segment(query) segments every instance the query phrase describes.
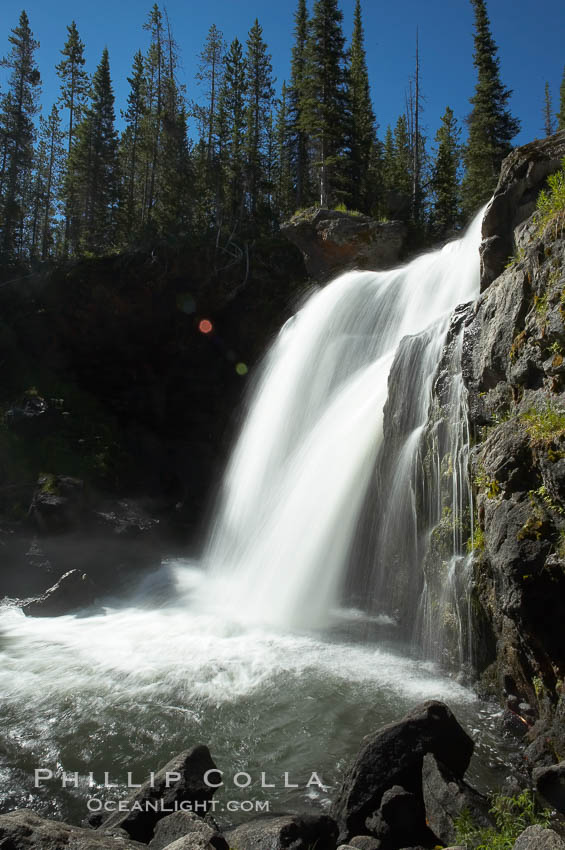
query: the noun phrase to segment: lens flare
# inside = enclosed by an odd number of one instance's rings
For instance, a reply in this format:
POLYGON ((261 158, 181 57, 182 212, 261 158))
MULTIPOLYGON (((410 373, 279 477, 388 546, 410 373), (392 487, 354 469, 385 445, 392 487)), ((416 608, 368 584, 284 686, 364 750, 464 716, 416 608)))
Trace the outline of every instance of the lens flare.
POLYGON ((238 362, 240 363, 237 363, 235 369, 238 375, 243 376, 247 374, 248 372, 248 368, 246 364, 242 362, 238 362))
POLYGON ((202 319, 199 323, 198 327, 200 332, 204 334, 208 334, 212 332, 213 328, 212 322, 207 319, 202 319))

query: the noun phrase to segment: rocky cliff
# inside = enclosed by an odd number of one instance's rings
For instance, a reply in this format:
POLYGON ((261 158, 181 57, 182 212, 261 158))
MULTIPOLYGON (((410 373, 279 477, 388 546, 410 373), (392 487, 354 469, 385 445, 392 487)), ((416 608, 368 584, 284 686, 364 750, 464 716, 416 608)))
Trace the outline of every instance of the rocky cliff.
MULTIPOLYGON (((456 330, 463 324, 462 371, 466 391, 471 438, 470 465, 474 515, 468 545, 473 554, 469 591, 471 628, 474 632, 475 661, 487 689, 510 701, 516 696, 542 718, 564 717, 565 641, 562 636, 565 619, 565 233, 562 214, 543 224, 534 207, 548 175, 558 170, 565 151, 565 131, 516 150, 505 160, 497 190, 483 221, 481 297, 456 316, 447 346, 452 345, 456 330)), ((441 407, 441 369, 435 388, 436 410, 441 407)), ((548 760, 555 760, 550 735, 545 745, 548 760)))

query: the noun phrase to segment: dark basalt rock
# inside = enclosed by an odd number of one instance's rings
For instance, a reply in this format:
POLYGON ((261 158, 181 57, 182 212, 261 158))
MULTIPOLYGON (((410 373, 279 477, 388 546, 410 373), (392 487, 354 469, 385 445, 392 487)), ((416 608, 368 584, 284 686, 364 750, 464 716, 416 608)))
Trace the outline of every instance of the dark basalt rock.
POLYGON ((422 782, 426 819, 429 827, 442 844, 450 844, 456 840, 456 822, 465 810, 470 813, 475 824, 479 826, 492 826, 493 824, 488 814, 490 804, 487 799, 463 780, 455 776, 431 754, 427 754, 423 760, 422 782))
POLYGON ((216 768, 207 746, 199 745, 176 756, 154 777, 153 788, 149 781, 129 799, 129 812, 115 812, 102 824, 101 829, 118 828, 124 829, 130 837, 137 841, 147 843, 151 840, 158 821, 170 814, 172 809, 182 803, 196 812, 205 813, 215 789, 208 787, 204 781, 205 772, 216 768), (153 804, 158 803, 158 810, 146 809, 146 803, 153 804), (179 778, 173 778, 173 774, 178 774, 179 778))
POLYGON ((417 707, 397 723, 390 724, 364 739, 362 747, 346 777, 331 811, 340 828, 340 839, 345 840, 351 836, 367 833, 366 819, 371 817, 381 806, 384 794, 395 785, 399 785, 407 791, 417 795, 421 795, 421 774, 424 755, 432 753, 453 772, 457 778, 462 778, 472 755, 474 744, 446 705, 436 701, 428 701, 417 707))
POLYGON ((248 850, 310 850, 314 847, 318 850, 335 850, 338 831, 336 823, 332 818, 325 815, 286 816, 259 820, 244 824, 226 833, 226 837, 230 847, 248 850))
POLYGON ((560 131, 554 135, 516 149, 504 160, 496 190, 484 217, 482 231, 484 241, 481 247, 481 291, 487 288, 502 272, 508 260, 514 252, 515 242, 514 232, 516 227, 534 212, 538 194, 543 187, 548 175, 556 171, 565 155, 565 131, 560 131))
POLYGON ((379 810, 365 820, 365 826, 370 833, 380 839, 382 848, 388 847, 402 843, 413 843, 429 836, 425 827, 425 811, 420 795, 409 792, 400 786, 395 785, 383 794, 379 810))
POLYGON ((309 275, 319 282, 325 281, 347 270, 358 269, 381 270, 398 264, 404 248, 407 232, 406 225, 401 221, 378 222, 364 215, 354 215, 350 213, 313 207, 296 214, 280 227, 284 236, 302 251, 309 275))
POLYGON ((123 850, 139 850, 147 845, 124 838, 119 831, 107 830, 93 831, 57 821, 47 820, 28 810, 17 810, 0 816, 0 847, 6 850, 74 850, 115 850, 119 847, 123 850))
POLYGON ((38 617, 47 617, 64 615, 89 606, 95 602, 97 595, 96 587, 87 574, 75 569, 66 573, 51 587, 41 596, 23 604, 22 609, 25 614, 38 617))
POLYGON ((533 778, 538 792, 551 806, 561 813, 565 815, 565 761, 561 761, 560 763, 547 767, 536 768, 533 772, 533 778))
POLYGON ((191 839, 195 842, 199 841, 202 846, 208 845, 217 850, 229 850, 228 844, 223 836, 205 821, 192 812, 179 811, 162 818, 156 825, 153 837, 149 844, 150 850, 160 850, 183 838, 191 839))

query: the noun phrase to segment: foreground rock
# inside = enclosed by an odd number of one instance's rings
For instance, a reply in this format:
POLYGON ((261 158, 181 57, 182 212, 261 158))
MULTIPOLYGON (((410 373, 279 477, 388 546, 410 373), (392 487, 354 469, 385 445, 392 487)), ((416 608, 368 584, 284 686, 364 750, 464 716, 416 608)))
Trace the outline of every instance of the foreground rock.
POLYGON ((123 837, 120 831, 106 830, 94 831, 43 818, 28 810, 18 810, 0 816, 0 847, 9 850, 67 850, 115 850, 119 847, 123 850, 137 850, 146 846, 123 837))
POLYGON ((312 846, 319 850, 335 850, 338 832, 336 823, 333 819, 325 815, 315 816, 303 815, 305 816, 288 816, 251 822, 240 826, 226 833, 229 846, 238 850, 311 850, 312 846))
POLYGON ((223 836, 201 818, 191 812, 180 811, 169 815, 160 820, 155 827, 154 835, 149 844, 150 850, 162 850, 180 839, 190 840, 203 846, 209 846, 217 850, 229 850, 227 842, 223 836))
POLYGON ((96 599, 97 591, 95 586, 86 573, 75 569, 66 573, 51 587, 40 596, 22 605, 22 609, 26 615, 43 617, 60 616, 92 605, 96 599))
POLYGON ((431 754, 427 754, 423 760, 422 782, 424 802, 427 822, 434 835, 444 844, 448 845, 456 840, 456 821, 465 812, 469 812, 476 826, 487 827, 493 825, 488 813, 490 805, 487 799, 470 786, 463 780, 456 777, 431 754))
POLYGON ((527 828, 515 842, 513 850, 565 850, 565 843, 555 831, 551 829, 546 829, 538 825, 527 828))
POLYGON ((393 824, 405 819, 409 823, 412 844, 425 843, 431 838, 425 823, 422 792, 422 767, 425 754, 431 753, 459 779, 463 777, 472 755, 474 744, 445 703, 429 701, 417 707, 399 722, 390 724, 364 740, 362 748, 344 781, 331 813, 338 823, 341 842, 353 836, 372 833, 379 838, 389 837, 393 824), (397 785, 403 793, 397 792, 395 806, 386 794, 397 785))
POLYGON ((302 251, 309 276, 319 281, 325 281, 342 272, 351 269, 381 270, 398 264, 404 248, 407 232, 406 225, 401 221, 379 222, 364 215, 312 207, 296 214, 281 227, 283 234, 302 251))
POLYGON ((207 805, 212 798, 214 790, 206 785, 203 778, 206 772, 216 768, 208 748, 202 744, 176 756, 154 777, 153 788, 148 780, 129 801, 129 811, 113 813, 102 825, 99 829, 122 828, 132 839, 149 844, 153 836, 157 822, 169 814, 182 803, 193 811, 203 814, 207 811, 207 805))
POLYGON ((538 768, 533 771, 533 777, 537 790, 550 805, 562 814, 565 814, 565 760, 549 767, 542 767, 538 768))

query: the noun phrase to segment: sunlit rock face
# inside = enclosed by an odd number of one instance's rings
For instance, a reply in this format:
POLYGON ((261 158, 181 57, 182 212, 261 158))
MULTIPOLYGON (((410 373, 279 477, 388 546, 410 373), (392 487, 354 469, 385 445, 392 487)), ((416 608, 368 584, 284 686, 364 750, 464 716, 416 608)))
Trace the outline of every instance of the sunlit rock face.
POLYGON ((380 270, 389 268, 399 263, 406 245, 407 230, 406 223, 399 221, 377 221, 361 214, 313 207, 297 213, 281 227, 282 233, 302 251, 308 273, 316 280, 325 281, 339 273, 352 269, 380 270))

